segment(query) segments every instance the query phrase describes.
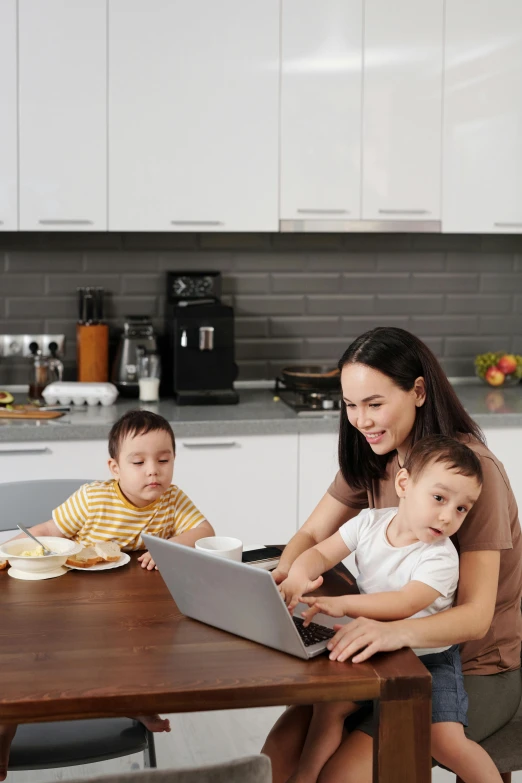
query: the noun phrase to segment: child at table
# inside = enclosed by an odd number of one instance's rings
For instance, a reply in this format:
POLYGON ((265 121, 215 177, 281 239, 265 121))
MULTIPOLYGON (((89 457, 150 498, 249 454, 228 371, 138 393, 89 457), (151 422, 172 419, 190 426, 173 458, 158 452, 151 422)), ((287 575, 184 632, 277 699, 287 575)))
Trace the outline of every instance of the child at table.
MULTIPOLYGON (((436 435, 418 441, 397 474, 395 484, 399 502, 398 508, 366 509, 343 525, 334 535, 303 553, 297 558, 279 588, 291 612, 300 600, 311 608, 303 613, 306 626, 318 611, 334 617, 348 616, 390 621, 433 614, 451 608, 458 583, 458 554, 449 537, 456 533, 479 496, 482 486, 482 471, 479 459, 468 447, 450 438, 436 435), (355 551, 360 594, 337 597, 301 597, 319 586, 322 574, 348 556, 355 551)), ((432 756, 463 779, 480 783, 501 783, 501 777, 489 755, 477 744, 466 738, 463 727, 467 725, 467 695, 464 688, 458 645, 416 651, 432 675, 432 756)), ((287 783, 315 783, 323 767, 341 743, 345 718, 361 708, 361 703, 340 702, 314 705, 313 714, 298 768, 287 783)), ((337 627, 337 639, 328 643, 332 658, 342 661, 348 657, 342 646, 342 628, 337 627)))
MULTIPOLYGON (((103 541, 115 541, 123 550, 134 551, 144 549, 142 534, 146 533, 190 546, 201 538, 214 535, 213 528, 184 492, 172 483, 175 454, 175 439, 173 431, 167 420, 157 414, 142 410, 131 410, 124 414, 113 426, 110 432, 108 445, 109 455, 108 465, 113 479, 85 484, 60 506, 53 511, 53 519, 29 528, 36 535, 70 538, 88 546, 103 541)), ((0 725, 0 782, 6 778, 10 746, 17 727, 0 725)), ((150 731, 170 731, 169 721, 157 715, 137 717, 150 731)), ((142 567, 150 571, 156 567, 148 551, 138 558, 142 567)))

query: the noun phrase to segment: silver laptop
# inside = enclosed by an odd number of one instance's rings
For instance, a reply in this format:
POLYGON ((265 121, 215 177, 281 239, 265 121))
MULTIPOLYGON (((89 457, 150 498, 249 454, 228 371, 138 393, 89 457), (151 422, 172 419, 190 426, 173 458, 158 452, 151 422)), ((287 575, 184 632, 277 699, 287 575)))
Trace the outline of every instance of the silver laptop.
POLYGON ((313 658, 324 651, 329 638, 334 635, 332 625, 348 622, 348 618, 332 618, 319 613, 305 630, 300 614, 307 606, 299 603, 292 618, 269 572, 244 563, 233 561, 163 539, 144 534, 143 539, 180 611, 188 617, 248 639, 304 659, 313 658))

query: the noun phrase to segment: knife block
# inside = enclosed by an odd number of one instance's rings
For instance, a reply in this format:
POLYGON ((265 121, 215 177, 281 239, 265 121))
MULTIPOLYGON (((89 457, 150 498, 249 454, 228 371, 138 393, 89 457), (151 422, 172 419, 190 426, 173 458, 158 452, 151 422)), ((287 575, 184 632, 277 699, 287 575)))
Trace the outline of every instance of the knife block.
POLYGON ((77 352, 77 380, 81 382, 108 382, 108 363, 109 329, 107 324, 77 324, 76 330, 77 352))

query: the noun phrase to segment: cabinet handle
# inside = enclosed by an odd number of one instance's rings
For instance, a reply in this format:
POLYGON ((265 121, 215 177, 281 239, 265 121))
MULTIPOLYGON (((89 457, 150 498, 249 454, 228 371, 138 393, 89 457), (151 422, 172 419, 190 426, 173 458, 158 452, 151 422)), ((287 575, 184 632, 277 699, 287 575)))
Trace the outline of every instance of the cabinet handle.
POLYGON ((171 225, 188 226, 220 226, 224 225, 224 221, 212 220, 170 220, 171 225))
POLYGON ((41 225, 92 225, 94 221, 85 219, 41 219, 37 222, 41 225))
POLYGON ((35 455, 52 454, 52 450, 46 446, 42 448, 37 448, 15 449, 0 449, 0 456, 27 455, 35 455))
POLYGON ((211 441, 187 442, 182 442, 182 445, 187 448, 191 448, 195 449, 212 447, 210 448, 225 448, 237 446, 237 442, 234 440, 221 440, 219 441, 211 441))
POLYGON ((318 214, 333 215, 350 214, 350 210, 340 209, 325 209, 317 208, 319 209, 305 208, 298 208, 297 211, 300 214, 318 214))
POLYGON ((495 227, 504 228, 522 228, 522 222, 495 222, 494 225, 495 227))
POLYGON ((421 215, 430 214, 430 210, 420 209, 378 209, 379 214, 388 215, 421 215))

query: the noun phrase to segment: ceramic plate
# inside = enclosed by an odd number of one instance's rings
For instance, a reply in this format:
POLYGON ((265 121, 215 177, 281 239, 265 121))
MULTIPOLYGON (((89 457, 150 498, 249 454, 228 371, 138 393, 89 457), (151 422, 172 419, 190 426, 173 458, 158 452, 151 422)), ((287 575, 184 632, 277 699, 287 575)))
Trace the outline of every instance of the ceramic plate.
POLYGON ((113 562, 109 562, 99 563, 95 565, 88 567, 82 567, 67 565, 66 566, 67 569, 77 570, 83 572, 87 572, 108 570, 122 566, 127 564, 130 560, 129 554, 122 552, 118 561, 113 562))

